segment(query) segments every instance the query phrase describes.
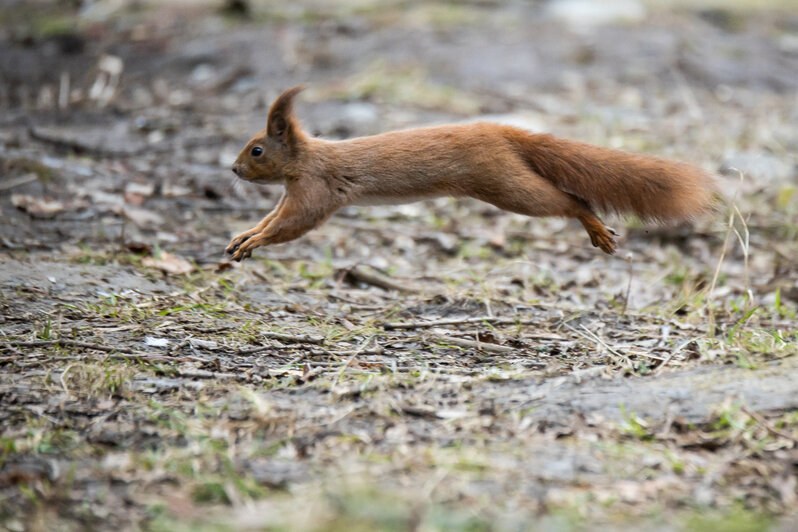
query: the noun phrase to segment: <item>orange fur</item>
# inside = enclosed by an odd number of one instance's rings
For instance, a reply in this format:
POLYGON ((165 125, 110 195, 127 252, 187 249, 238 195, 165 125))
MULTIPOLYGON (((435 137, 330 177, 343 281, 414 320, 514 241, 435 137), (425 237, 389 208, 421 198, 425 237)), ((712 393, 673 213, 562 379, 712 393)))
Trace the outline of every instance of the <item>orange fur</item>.
POLYGON ((235 237, 226 250, 236 261, 248 257, 256 247, 295 239, 323 222, 344 205, 398 203, 446 195, 474 197, 506 210, 530 216, 564 216, 578 219, 590 236, 592 244, 611 254, 615 251, 614 233, 599 220, 592 209, 635 214, 644 219, 674 220, 692 217, 710 208, 715 192, 714 180, 708 173, 688 164, 619 151, 491 123, 477 123, 419 128, 336 142, 309 137, 301 129, 293 111, 293 99, 302 90, 298 86, 283 93, 270 108, 267 128, 253 137, 238 157, 232 169, 242 179, 255 182, 285 184, 285 193, 275 209, 259 225, 235 237))

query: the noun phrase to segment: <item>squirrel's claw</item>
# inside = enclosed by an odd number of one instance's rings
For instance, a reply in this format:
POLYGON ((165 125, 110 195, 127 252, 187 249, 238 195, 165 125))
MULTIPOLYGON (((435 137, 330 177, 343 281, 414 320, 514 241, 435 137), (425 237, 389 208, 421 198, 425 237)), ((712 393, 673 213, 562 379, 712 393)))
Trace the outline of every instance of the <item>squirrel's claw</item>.
POLYGON ((232 239, 226 248, 225 251, 226 254, 233 255, 238 251, 242 244, 244 244, 252 235, 246 232, 239 235, 232 239))
POLYGON ((240 242, 236 242, 235 238, 225 249, 225 253, 231 255, 233 255, 239 248, 241 243, 240 242))
POLYGON ((245 259, 251 257, 252 253, 252 248, 241 247, 237 245, 235 251, 234 249, 232 260, 236 262, 240 262, 245 259))
POLYGON ((611 228, 604 226, 602 226, 603 231, 593 232, 589 233, 591 243, 594 247, 598 247, 604 252, 611 255, 615 253, 617 245, 617 241, 615 237, 619 234, 611 228))
POLYGON ((597 246, 604 252, 611 255, 615 253, 617 245, 617 242, 614 236, 618 234, 609 228, 608 235, 599 235, 597 239, 597 246))

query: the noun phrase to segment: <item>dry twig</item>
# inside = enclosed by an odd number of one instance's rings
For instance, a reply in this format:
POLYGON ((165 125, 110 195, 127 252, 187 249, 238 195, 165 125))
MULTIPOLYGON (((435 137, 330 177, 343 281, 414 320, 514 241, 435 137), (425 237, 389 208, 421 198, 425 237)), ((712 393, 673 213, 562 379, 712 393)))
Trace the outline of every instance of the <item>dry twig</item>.
POLYGON ((742 406, 740 410, 750 417, 756 422, 765 428, 770 433, 778 437, 786 439, 794 443, 798 443, 798 438, 797 438, 774 427, 761 415, 745 406, 742 406))
POLYGON ((437 327, 438 326, 480 323, 484 323, 494 325, 521 325, 537 323, 539 320, 535 318, 522 319, 510 317, 481 316, 483 317, 476 317, 456 319, 446 319, 430 321, 392 322, 383 323, 382 325, 385 330, 413 329, 437 327))
POLYGON ((434 335, 434 338, 442 342, 460 347, 469 348, 473 348, 478 350, 499 353, 506 353, 516 351, 516 349, 512 347, 492 343, 476 341, 463 338, 458 338, 446 335, 434 335))
POLYGON ((420 290, 416 287, 399 283, 391 279, 386 276, 373 271, 368 271, 360 265, 351 268, 339 270, 336 275, 339 280, 346 281, 352 283, 362 283, 387 290, 393 290, 406 293, 416 293, 420 290))

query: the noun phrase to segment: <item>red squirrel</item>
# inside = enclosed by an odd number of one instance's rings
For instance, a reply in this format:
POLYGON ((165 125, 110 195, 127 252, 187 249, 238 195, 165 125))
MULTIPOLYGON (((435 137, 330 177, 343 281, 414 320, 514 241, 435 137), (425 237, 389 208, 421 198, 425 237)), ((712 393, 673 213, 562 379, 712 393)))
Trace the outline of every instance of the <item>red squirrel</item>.
POLYGON ((284 183, 285 191, 275 208, 255 227, 233 238, 226 250, 236 262, 248 257, 256 247, 290 241, 317 227, 343 206, 403 203, 437 196, 472 197, 512 212, 532 216, 558 216, 576 218, 586 230, 593 245, 608 254, 616 252, 615 232, 603 224, 593 211, 632 213, 645 220, 664 221, 686 219, 710 209, 717 189, 712 175, 688 164, 606 148, 486 122, 416 128, 341 141, 330 141, 311 137, 302 130, 292 108, 294 100, 303 87, 294 87, 283 92, 270 107, 266 129, 252 137, 231 168, 239 178, 256 183, 284 183))

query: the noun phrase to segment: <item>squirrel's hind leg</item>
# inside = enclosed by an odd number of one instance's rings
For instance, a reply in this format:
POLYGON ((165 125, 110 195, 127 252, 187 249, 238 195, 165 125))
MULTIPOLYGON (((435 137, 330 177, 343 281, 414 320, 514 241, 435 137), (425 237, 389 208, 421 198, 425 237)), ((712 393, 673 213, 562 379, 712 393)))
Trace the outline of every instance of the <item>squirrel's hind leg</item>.
POLYGON ((535 173, 521 171, 506 179, 496 179, 490 185, 480 187, 472 196, 508 211, 535 217, 556 216, 575 218, 582 224, 590 237, 592 245, 609 254, 613 254, 616 250, 615 231, 605 226, 585 201, 576 196, 558 189, 554 184, 535 173))

